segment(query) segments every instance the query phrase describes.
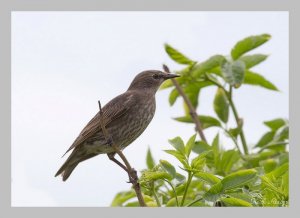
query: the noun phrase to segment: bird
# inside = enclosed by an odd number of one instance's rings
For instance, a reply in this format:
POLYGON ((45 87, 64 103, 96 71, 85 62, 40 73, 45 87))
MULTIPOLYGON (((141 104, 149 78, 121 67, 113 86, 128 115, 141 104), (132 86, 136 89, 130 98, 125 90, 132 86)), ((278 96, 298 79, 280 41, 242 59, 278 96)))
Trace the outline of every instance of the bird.
POLYGON ((165 81, 172 78, 180 76, 176 74, 167 73, 157 70, 146 70, 136 75, 129 87, 124 93, 117 96, 107 103, 102 109, 102 113, 98 112, 87 124, 64 155, 65 155, 72 150, 71 154, 57 172, 54 177, 61 175, 63 181, 66 181, 79 163, 86 160, 101 154, 107 154, 110 159, 119 162, 114 157, 115 151, 111 143, 106 138, 100 126, 100 117, 101 115, 102 122, 115 146, 116 146, 121 150, 123 150, 142 134, 149 124, 154 116, 156 107, 155 95, 161 84, 165 81))

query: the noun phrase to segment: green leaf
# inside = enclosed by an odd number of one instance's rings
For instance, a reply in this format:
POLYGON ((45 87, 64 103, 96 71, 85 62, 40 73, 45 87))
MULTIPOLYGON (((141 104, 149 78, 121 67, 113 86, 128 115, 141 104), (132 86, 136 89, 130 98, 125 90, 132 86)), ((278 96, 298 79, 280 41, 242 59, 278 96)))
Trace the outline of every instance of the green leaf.
POLYGON ((282 186, 281 190, 282 189, 284 194, 286 195, 284 196, 289 196, 289 172, 287 171, 282 177, 282 186))
POLYGON ((276 132, 275 131, 271 131, 266 133, 265 133, 258 142, 255 146, 256 147, 262 147, 266 145, 272 141, 274 137, 276 132))
POLYGON ((176 88, 174 88, 171 92, 169 96, 169 104, 172 106, 176 101, 179 96, 179 94, 176 88))
POLYGON ((154 171, 156 172, 150 171, 144 171, 140 179, 141 184, 155 181, 161 179, 173 180, 172 179, 173 177, 169 174, 167 172, 159 171, 154 171))
POLYGON ((264 124, 270 128, 271 130, 275 131, 279 129, 281 127, 287 124, 286 120, 285 120, 281 118, 276 118, 278 119, 274 119, 269 121, 265 121, 264 124))
POLYGON ((147 206, 150 207, 157 207, 157 203, 153 201, 149 201, 151 202, 147 202, 147 206))
POLYGON ((260 35, 257 35, 248 37, 242 40, 237 43, 236 44, 231 51, 231 55, 234 60, 238 59, 241 56, 247 52, 256 48, 268 41, 271 37, 269 34, 264 34, 260 35))
POLYGON ((266 176, 271 179, 276 179, 282 176, 287 172, 288 172, 289 168, 289 163, 286 163, 281 166, 277 168, 269 173, 264 176, 266 176))
POLYGON ((219 86, 217 87, 222 87, 222 85, 216 76, 213 75, 213 73, 205 73, 206 79, 211 82, 215 85, 219 86))
POLYGON ((208 192, 209 193, 217 194, 218 193, 222 193, 224 189, 223 186, 222 182, 221 181, 212 186, 211 187, 208 192))
POLYGON ((212 74, 216 75, 217 76, 222 77, 221 68, 221 66, 217 66, 219 67, 216 67, 210 70, 207 74, 211 75, 212 74))
POLYGON ((130 199, 134 198, 135 196, 136 198, 136 193, 135 195, 134 191, 130 190, 130 191, 119 192, 115 197, 111 204, 112 207, 120 206, 124 205, 122 204, 124 203, 130 199))
POLYGON ((199 170, 203 170, 203 168, 205 165, 206 159, 205 157, 209 151, 205 152, 204 152, 200 154, 192 160, 191 164, 191 168, 194 169, 199 170))
POLYGON ((274 184, 270 178, 266 176, 261 176, 262 186, 263 184, 263 189, 265 189, 265 187, 271 190, 273 190, 271 191, 280 195, 284 198, 286 197, 285 192, 278 187, 276 186, 278 185, 274 184))
POLYGON ((184 86, 183 90, 186 95, 189 99, 194 108, 196 109, 198 105, 198 100, 201 87, 200 85, 199 87, 199 84, 194 83, 189 83, 185 88, 184 86))
POLYGON ((229 122, 228 121, 229 111, 229 103, 227 99, 225 91, 221 88, 218 88, 214 99, 214 109, 219 118, 225 123, 229 122))
MULTIPOLYGON (((217 119, 210 116, 199 115, 198 117, 202 125, 203 130, 204 129, 215 126, 216 127, 221 127, 221 124, 217 119)), ((183 116, 185 117, 181 117, 173 118, 176 120, 180 122, 190 123, 194 123, 191 117, 192 116, 183 116)))
POLYGON ((245 63, 246 69, 249 69, 255 66, 264 61, 268 57, 267 55, 259 54, 255 54, 253 55, 246 55, 239 58, 239 60, 243 61, 245 63))
POLYGON ((277 151, 271 150, 267 151, 266 151, 259 153, 251 154, 247 156, 247 160, 253 167, 257 167, 259 166, 259 162, 273 157, 273 156, 277 154, 277 151))
POLYGON ((185 160, 186 159, 184 155, 180 152, 179 152, 176 150, 163 150, 167 153, 170 154, 175 157, 179 160, 185 160))
POLYGON ((252 204, 248 202, 241 199, 236 198, 232 197, 227 197, 229 198, 222 198, 221 200, 224 204, 225 206, 230 207, 252 207, 252 204))
POLYGON ((249 169, 247 170, 241 170, 231 174, 227 176, 221 181, 225 190, 233 189, 248 183, 249 182, 256 177, 257 173, 257 171, 253 169, 249 169))
POLYGON ((185 153, 185 149, 183 140, 179 137, 175 137, 175 138, 168 140, 171 145, 178 151, 182 154, 184 155, 185 153))
POLYGON ((273 141, 268 144, 262 147, 260 151, 264 150, 265 149, 271 149, 275 150, 279 152, 280 150, 280 152, 284 151, 286 146, 288 143, 289 142, 281 141, 273 141))
POLYGON ((165 152, 172 155, 173 156, 184 165, 185 169, 186 168, 190 167, 188 165, 185 157, 184 154, 181 153, 181 152, 174 150, 164 150, 165 152))
POLYGON ((146 202, 150 202, 154 200, 151 196, 144 194, 142 194, 145 202, 148 203, 146 202))
MULTIPOLYGON (((176 207, 177 206, 177 202, 175 197, 171 198, 166 204, 166 207, 176 207)), ((182 198, 182 196, 178 196, 178 201, 181 202, 182 198)))
POLYGON ((130 202, 124 205, 126 207, 139 207, 140 205, 141 204, 137 201, 133 201, 135 202, 130 202))
POLYGON ((198 172, 195 174, 195 178, 196 177, 207 183, 211 185, 213 185, 221 181, 220 180, 220 179, 214 175, 209 173, 203 172, 198 172))
POLYGON ((196 62, 195 61, 193 65, 189 65, 182 69, 174 72, 176 72, 177 75, 178 73, 181 77, 185 77, 187 79, 191 79, 187 77, 190 77, 190 73, 196 62))
POLYGON ((193 61, 187 57, 185 56, 177 50, 169 45, 167 44, 165 44, 165 50, 171 59, 172 59, 176 62, 180 64, 184 64, 189 65, 194 64, 194 61, 193 61))
POLYGON ((173 179, 172 182, 175 186, 176 187, 184 183, 186 180, 185 176, 182 175, 178 173, 176 173, 174 181, 173 179))
POLYGON ((173 80, 167 80, 163 82, 159 89, 161 90, 169 88, 174 86, 173 82, 171 81, 173 80))
POLYGON ((276 168, 277 164, 276 160, 272 159, 267 159, 269 160, 262 161, 261 164, 263 166, 265 173, 269 173, 270 172, 276 168))
POLYGON ((215 202, 216 201, 220 198, 223 191, 224 190, 221 181, 217 183, 212 186, 211 187, 204 195, 204 197, 206 200, 215 202))
POLYGON ((164 160, 160 160, 161 167, 162 166, 172 177, 173 179, 176 175, 176 171, 174 167, 174 166, 171 165, 168 161, 164 160))
POLYGON ((226 195, 234 198, 240 199, 247 202, 251 204, 252 202, 253 204, 253 196, 250 195, 250 194, 242 192, 226 192, 226 195))
POLYGON ((245 74, 244 82, 243 82, 244 84, 253 85, 259 86, 270 90, 277 91, 278 91, 278 88, 273 84, 269 81, 267 80, 262 76, 261 75, 247 70, 245 74))
POLYGON ((271 132, 264 135, 257 147, 261 147, 261 151, 265 149, 271 149, 279 151, 281 151, 285 150, 287 144, 289 144, 288 140, 289 138, 289 127, 287 121, 286 121, 282 119, 276 119, 274 120, 265 122, 266 125, 270 127, 272 131, 271 132))
MULTIPOLYGON (((183 105, 184 111, 186 116, 189 117, 190 115, 190 110, 185 101, 183 101, 183 105)), ((191 118, 191 123, 193 123, 192 119, 191 118)))
POLYGON ((220 66, 225 60, 225 57, 221 55, 214 55, 207 60, 201 63, 195 65, 191 72, 192 75, 197 78, 201 76, 205 73, 216 67, 220 66))
MULTIPOLYGON (((154 198, 153 200, 150 196, 143 194, 143 196, 144 200, 148 207, 154 207, 152 206, 156 207, 157 205, 155 201, 154 203, 154 198)), ((130 202, 124 205, 126 207, 140 207, 140 203, 137 201, 132 201, 134 202, 130 202)))
POLYGON ((277 142, 287 140, 289 137, 289 126, 285 125, 287 126, 284 126, 279 129, 278 130, 275 136, 274 137, 274 141, 277 142))
POLYGON ((216 118, 209 116, 200 115, 199 118, 200 121, 203 129, 205 129, 211 127, 221 127, 221 124, 216 118))
POLYGON ((244 120, 240 119, 238 121, 238 126, 235 128, 233 128, 229 129, 230 137, 232 137, 237 138, 237 137, 240 133, 242 129, 243 125, 243 121, 244 120))
POLYGON ((214 138, 212 144, 212 149, 214 156, 214 162, 215 168, 217 168, 218 170, 220 163, 220 153, 221 153, 220 149, 219 138, 219 134, 217 134, 214 138))
POLYGON ((228 150, 223 153, 222 156, 220 164, 221 167, 222 165, 222 171, 225 175, 229 173, 232 169, 234 165, 240 158, 239 152, 233 149, 232 150, 228 150))
POLYGON ((236 88, 240 87, 244 80, 245 74, 245 65, 243 61, 237 60, 238 61, 230 62, 226 62, 222 65, 221 69, 223 77, 224 77, 225 81, 236 88))
POLYGON ((185 147, 185 153, 188 158, 190 154, 192 149, 193 149, 193 148, 195 144, 196 134, 194 134, 188 141, 185 147))
POLYGON ((278 158, 278 165, 281 165, 285 163, 289 163, 289 152, 284 152, 280 154, 278 158))
POLYGON ((192 149, 192 151, 198 154, 202 154, 201 153, 206 151, 211 150, 211 148, 206 142, 202 141, 197 141, 192 149))
POLYGON ((219 134, 217 134, 214 138, 212 144, 213 151, 219 153, 220 148, 219 139, 219 134))
POLYGON ((148 169, 152 169, 155 165, 155 162, 151 153, 151 151, 149 147, 148 149, 146 158, 146 162, 148 169))

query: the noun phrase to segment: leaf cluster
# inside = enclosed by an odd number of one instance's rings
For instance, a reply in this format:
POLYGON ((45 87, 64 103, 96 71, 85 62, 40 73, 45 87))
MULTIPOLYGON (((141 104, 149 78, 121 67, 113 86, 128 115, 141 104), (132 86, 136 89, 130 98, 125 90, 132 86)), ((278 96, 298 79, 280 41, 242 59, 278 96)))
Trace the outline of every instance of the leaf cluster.
MULTIPOLYGON (((213 101, 213 107, 216 117, 200 114, 198 118, 204 131, 209 128, 217 128, 218 132, 210 142, 198 140, 196 134, 192 135, 186 143, 178 136, 168 141, 172 149, 164 150, 172 159, 177 161, 178 165, 172 165, 170 160, 160 160, 157 164, 149 148, 146 157, 147 169, 143 170, 139 180, 146 204, 155 207, 187 207, 196 206, 200 207, 209 206, 223 207, 234 206, 250 207, 257 206, 269 207, 288 206, 289 198, 289 125, 288 120, 281 118, 265 121, 264 124, 268 129, 251 149, 247 143, 246 136, 243 129, 244 121, 239 115, 233 97, 233 92, 238 91, 241 86, 246 85, 258 86, 273 91, 279 91, 275 85, 260 74, 251 69, 267 60, 268 54, 249 54, 249 52, 269 41, 271 37, 268 33, 244 38, 235 44, 228 55, 214 55, 203 61, 196 61, 183 54, 169 44, 165 44, 165 50, 171 59, 185 67, 175 72, 181 76, 175 79, 196 110, 199 106, 199 95, 204 88, 215 87, 215 95, 213 101), (225 149, 220 140, 220 131, 230 139, 235 146, 235 149, 225 149), (228 126, 231 115, 235 122, 235 126, 228 126)), ((139 206, 133 190, 117 193, 111 206, 139 206)), ((171 88, 169 102, 172 107, 180 96, 178 91, 170 79, 162 85, 161 89, 171 88)), ((173 118, 177 121, 190 124, 195 124, 188 107, 184 101, 183 107, 185 115, 173 118)))

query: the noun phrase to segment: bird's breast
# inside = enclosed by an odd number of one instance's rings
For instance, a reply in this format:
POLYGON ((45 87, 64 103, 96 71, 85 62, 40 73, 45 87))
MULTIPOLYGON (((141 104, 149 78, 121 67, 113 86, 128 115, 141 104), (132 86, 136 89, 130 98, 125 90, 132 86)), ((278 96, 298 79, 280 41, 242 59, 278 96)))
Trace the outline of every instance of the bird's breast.
POLYGON ((150 99, 147 101, 143 101, 143 103, 138 103, 128 110, 128 113, 119 120, 118 125, 117 125, 110 131, 114 132, 113 137, 114 142, 120 146, 122 148, 124 148, 130 144, 143 133, 153 118, 155 111, 156 106, 155 103, 155 99, 150 99))

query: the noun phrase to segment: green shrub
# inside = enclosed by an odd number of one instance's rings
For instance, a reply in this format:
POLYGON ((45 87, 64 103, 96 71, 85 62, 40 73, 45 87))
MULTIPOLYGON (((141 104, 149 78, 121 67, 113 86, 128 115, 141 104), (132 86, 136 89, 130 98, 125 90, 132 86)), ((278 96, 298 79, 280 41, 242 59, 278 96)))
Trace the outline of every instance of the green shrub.
MULTIPOLYGON (((146 204, 150 206, 178 207, 183 206, 215 206, 270 207, 289 206, 289 158, 288 151, 289 125, 287 119, 277 118, 263 123, 270 129, 261 138, 250 151, 243 129, 243 119, 239 117, 233 98, 233 92, 243 85, 253 85, 274 91, 278 91, 277 87, 261 75, 250 69, 266 60, 268 56, 263 54, 257 54, 247 55, 248 52, 265 43, 272 37, 267 34, 248 37, 236 43, 229 56, 215 55, 202 62, 191 60, 170 45, 166 44, 165 49, 170 58, 180 64, 186 65, 183 69, 176 72, 182 76, 175 79, 196 111, 197 110, 200 91, 206 87, 215 86, 216 92, 213 103, 213 107, 216 117, 201 114, 196 117, 201 125, 200 131, 213 127, 232 140, 236 149, 225 149, 220 145, 218 132, 212 142, 208 142, 203 138, 197 141, 194 133, 186 143, 178 136, 168 141, 173 148, 165 151, 171 157, 176 159, 180 165, 178 169, 166 160, 161 160, 156 164, 149 148, 146 159, 148 169, 143 170, 140 179, 140 183, 146 204), (233 116, 236 122, 235 126, 229 127, 229 116, 233 116)), ((139 206, 134 191, 130 190, 116 194, 111 206, 139 206)), ((182 96, 172 80, 167 80, 160 89, 170 88, 169 102, 172 107, 177 99, 182 96)), ((188 123, 194 125, 195 123, 188 106, 185 101, 183 106, 185 115, 175 118, 178 122, 188 123)))

